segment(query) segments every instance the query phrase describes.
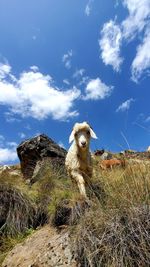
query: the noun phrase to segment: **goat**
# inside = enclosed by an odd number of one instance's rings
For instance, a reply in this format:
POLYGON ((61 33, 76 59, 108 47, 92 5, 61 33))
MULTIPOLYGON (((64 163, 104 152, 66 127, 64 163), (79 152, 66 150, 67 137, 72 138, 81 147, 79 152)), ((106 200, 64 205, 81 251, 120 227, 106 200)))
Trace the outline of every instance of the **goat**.
POLYGON ((115 159, 103 160, 100 162, 100 167, 104 170, 106 170, 108 168, 112 169, 113 167, 118 166, 125 167, 125 160, 118 159, 114 158, 115 159))
POLYGON ((76 123, 73 128, 73 129, 69 138, 69 143, 73 142, 73 143, 69 149, 66 157, 65 164, 68 173, 72 180, 76 182, 78 186, 80 193, 83 197, 87 199, 87 197, 85 187, 85 182, 88 182, 88 179, 92 177, 92 172, 93 170, 92 165, 91 154, 89 150, 90 139, 91 137, 97 139, 96 135, 90 126, 87 122, 82 122, 84 123, 76 123))

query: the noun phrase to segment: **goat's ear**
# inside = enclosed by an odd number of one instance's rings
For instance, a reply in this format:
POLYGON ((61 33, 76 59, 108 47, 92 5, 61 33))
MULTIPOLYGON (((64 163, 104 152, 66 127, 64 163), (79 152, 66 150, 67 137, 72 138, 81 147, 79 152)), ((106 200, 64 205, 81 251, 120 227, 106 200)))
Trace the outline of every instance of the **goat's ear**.
POLYGON ((72 131, 69 138, 69 143, 71 143, 74 139, 74 131, 72 129, 72 131))
POLYGON ((90 134, 92 138, 97 139, 97 137, 93 130, 90 128, 90 134))

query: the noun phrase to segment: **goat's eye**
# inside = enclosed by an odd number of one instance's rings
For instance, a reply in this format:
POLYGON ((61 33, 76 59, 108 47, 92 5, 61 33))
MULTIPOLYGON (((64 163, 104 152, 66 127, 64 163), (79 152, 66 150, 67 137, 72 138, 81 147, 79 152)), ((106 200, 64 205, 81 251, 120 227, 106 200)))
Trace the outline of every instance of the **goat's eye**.
POLYGON ((87 134, 88 135, 90 135, 90 131, 88 129, 87 134))
POLYGON ((75 137, 77 137, 77 133, 75 133, 75 137))

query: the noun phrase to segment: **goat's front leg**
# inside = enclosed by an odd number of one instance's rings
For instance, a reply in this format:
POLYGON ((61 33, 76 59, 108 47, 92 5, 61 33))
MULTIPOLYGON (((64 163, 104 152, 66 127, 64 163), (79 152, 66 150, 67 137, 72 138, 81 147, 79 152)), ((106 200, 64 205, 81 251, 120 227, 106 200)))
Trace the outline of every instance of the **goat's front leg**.
POLYGON ((85 182, 83 177, 82 174, 81 174, 76 171, 72 171, 71 174, 72 178, 76 181, 81 195, 85 198, 87 199, 87 197, 85 187, 85 182))

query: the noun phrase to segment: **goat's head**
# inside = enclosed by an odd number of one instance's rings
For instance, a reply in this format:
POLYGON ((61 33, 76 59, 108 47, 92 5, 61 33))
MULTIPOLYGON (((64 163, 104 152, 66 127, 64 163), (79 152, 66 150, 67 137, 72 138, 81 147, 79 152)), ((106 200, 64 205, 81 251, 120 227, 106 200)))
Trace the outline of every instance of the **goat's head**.
POLYGON ((96 135, 90 126, 87 122, 82 122, 84 123, 76 123, 73 128, 73 129, 69 138, 69 143, 71 143, 74 139, 76 143, 81 149, 85 150, 83 149, 86 149, 89 145, 90 139, 91 137, 97 139, 97 136, 96 135))

